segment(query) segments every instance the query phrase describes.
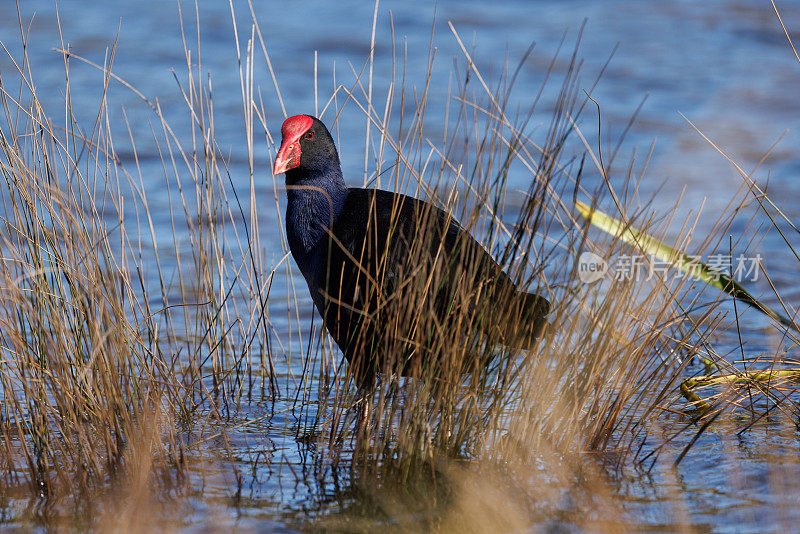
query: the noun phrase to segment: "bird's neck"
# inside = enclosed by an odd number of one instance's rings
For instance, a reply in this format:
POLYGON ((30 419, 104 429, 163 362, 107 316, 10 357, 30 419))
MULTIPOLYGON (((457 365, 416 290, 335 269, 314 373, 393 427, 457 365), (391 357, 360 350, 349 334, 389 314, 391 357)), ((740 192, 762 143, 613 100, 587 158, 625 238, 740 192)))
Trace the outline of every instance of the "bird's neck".
POLYGON ((288 241, 293 254, 303 256, 309 254, 315 246, 327 233, 339 215, 347 195, 348 190, 339 169, 318 173, 294 173, 292 169, 286 173, 287 201, 286 219, 288 241))

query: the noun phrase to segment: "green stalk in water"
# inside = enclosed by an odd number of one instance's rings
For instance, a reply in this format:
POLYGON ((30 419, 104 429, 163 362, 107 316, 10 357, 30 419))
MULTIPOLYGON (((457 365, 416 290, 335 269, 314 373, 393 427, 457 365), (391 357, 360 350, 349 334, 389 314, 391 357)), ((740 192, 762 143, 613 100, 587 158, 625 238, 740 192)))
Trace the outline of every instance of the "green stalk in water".
POLYGON ((680 252, 650 236, 580 201, 576 201, 575 205, 581 215, 593 225, 625 242, 636 246, 646 253, 660 260, 669 262, 678 269, 746 303, 770 317, 784 326, 800 333, 800 328, 790 319, 778 313, 756 299, 739 283, 734 280, 728 275, 680 252))

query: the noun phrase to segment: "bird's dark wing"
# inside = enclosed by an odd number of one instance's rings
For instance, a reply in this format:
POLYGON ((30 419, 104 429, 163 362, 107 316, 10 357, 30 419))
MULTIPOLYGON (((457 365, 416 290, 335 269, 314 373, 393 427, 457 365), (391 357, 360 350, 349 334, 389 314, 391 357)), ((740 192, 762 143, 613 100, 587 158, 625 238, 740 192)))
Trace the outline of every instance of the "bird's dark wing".
POLYGON ((357 358, 364 377, 374 376, 380 358, 390 353, 401 359, 409 359, 421 349, 431 352, 430 331, 467 327, 483 314, 482 308, 491 310, 499 305, 500 295, 516 294, 516 287, 489 254, 446 212, 430 204, 408 196, 379 190, 351 189, 342 210, 325 243, 321 259, 329 268, 318 270, 320 278, 317 282, 325 297, 324 309, 320 310, 333 337, 351 363, 357 358))

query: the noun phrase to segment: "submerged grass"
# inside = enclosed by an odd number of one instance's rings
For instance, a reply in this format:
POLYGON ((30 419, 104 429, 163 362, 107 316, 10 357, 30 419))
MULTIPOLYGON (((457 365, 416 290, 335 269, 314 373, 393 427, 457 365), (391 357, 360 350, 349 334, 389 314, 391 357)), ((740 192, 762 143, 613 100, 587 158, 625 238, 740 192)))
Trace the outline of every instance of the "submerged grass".
MULTIPOLYGON (((657 273, 648 281, 610 277, 595 285, 580 280, 577 259, 585 250, 607 259, 635 253, 620 237, 595 234, 571 207, 578 198, 587 205, 613 204, 617 218, 665 241, 673 214, 660 219, 635 197, 647 160, 618 169, 605 161, 601 146, 592 147, 578 125, 591 96, 581 92, 577 47, 559 73, 554 59, 540 92, 518 112, 512 87, 531 50, 490 78, 478 67, 452 24, 450 29, 463 54, 452 79, 458 81, 444 102, 429 102, 436 48, 431 43, 424 83, 413 88, 392 32, 393 75, 384 96, 372 85, 372 55, 347 85, 339 85, 320 114, 331 129, 340 113, 361 113, 367 125, 364 182, 416 195, 450 211, 493 255, 520 286, 545 295, 555 306, 540 342, 525 352, 498 350, 494 338, 471 331, 474 311, 463 305, 445 330, 416 307, 433 281, 416 276, 382 309, 407 342, 435 354, 436 369, 422 367, 413 379, 397 378, 388 364, 374 393, 370 433, 355 434, 351 374, 322 327, 300 320, 304 282, 293 274, 285 242, 281 260, 270 264, 262 242, 255 181, 264 178, 254 156, 257 125, 265 129, 268 145, 282 119, 267 114, 253 76, 257 45, 270 63, 256 20, 246 51, 239 54, 244 128, 248 144, 249 196, 232 186, 223 142, 214 137, 214 95, 187 43, 185 75, 177 81, 186 107, 185 135, 166 121, 160 105, 141 96, 152 109, 154 138, 163 164, 163 198, 169 205, 168 219, 155 217, 135 149, 131 166, 117 154, 106 92, 121 79, 112 74, 114 47, 103 66, 104 96, 88 131, 73 113, 70 75, 72 62, 83 60, 62 43, 66 82, 62 124, 52 119, 37 97, 28 57, 13 56, 19 87, 0 80, 3 214, 0 321, 2 399, 0 457, 3 499, 20 494, 87 508, 87 525, 101 526, 154 508, 165 517, 175 512, 162 503, 194 494, 199 472, 231 469, 230 498, 240 500, 245 466, 231 459, 228 433, 292 413, 287 425, 299 444, 314 450, 307 466, 322 488, 339 475, 347 479, 339 503, 291 520, 322 527, 372 529, 387 521, 400 528, 478 531, 495 525, 511 531, 535 524, 573 524, 611 532, 634 525, 616 498, 613 474, 632 465, 652 467, 664 445, 679 434, 702 434, 723 412, 746 411, 754 421, 770 412, 796 418, 794 386, 758 385, 761 404, 735 380, 713 382, 720 390, 698 422, 678 391, 697 355, 733 368, 713 347, 723 331, 738 325, 726 317, 722 301, 688 279, 657 273), (266 415, 239 417, 254 397, 273 406, 266 415), (290 336, 274 327, 271 314, 286 315, 298 330, 290 336), (655 440, 658 425, 672 415, 686 423, 655 440), (430 125, 425 112, 432 105, 446 107, 445 122, 430 125), (287 285, 286 299, 269 299, 274 282, 287 285), (490 361, 461 375, 464 360, 490 361), (529 177, 526 191, 512 190, 520 175, 529 177)), ((691 228, 683 228, 672 246, 679 253, 717 251, 746 200, 746 189, 700 246, 690 245, 691 228)), ((781 347, 762 367, 783 366, 787 351, 781 347)), ((764 207, 762 193, 747 176, 744 184, 764 207)), ((387 354, 401 354, 400 345, 384 347, 387 354)))

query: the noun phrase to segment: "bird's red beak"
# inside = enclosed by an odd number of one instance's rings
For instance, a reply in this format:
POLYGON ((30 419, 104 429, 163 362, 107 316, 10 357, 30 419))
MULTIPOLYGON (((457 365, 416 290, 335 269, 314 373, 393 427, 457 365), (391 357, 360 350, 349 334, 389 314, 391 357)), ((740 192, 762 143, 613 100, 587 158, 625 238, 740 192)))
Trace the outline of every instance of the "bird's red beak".
POLYGON ((299 166, 300 162, 301 152, 299 142, 295 141, 288 144, 284 139, 280 148, 274 163, 273 171, 273 175, 277 175, 299 166))
POLYGON ((302 136, 310 129, 313 124, 311 117, 304 115, 296 115, 285 120, 282 126, 282 142, 274 163, 273 170, 273 175, 281 174, 300 165, 301 151, 299 141, 302 136))

